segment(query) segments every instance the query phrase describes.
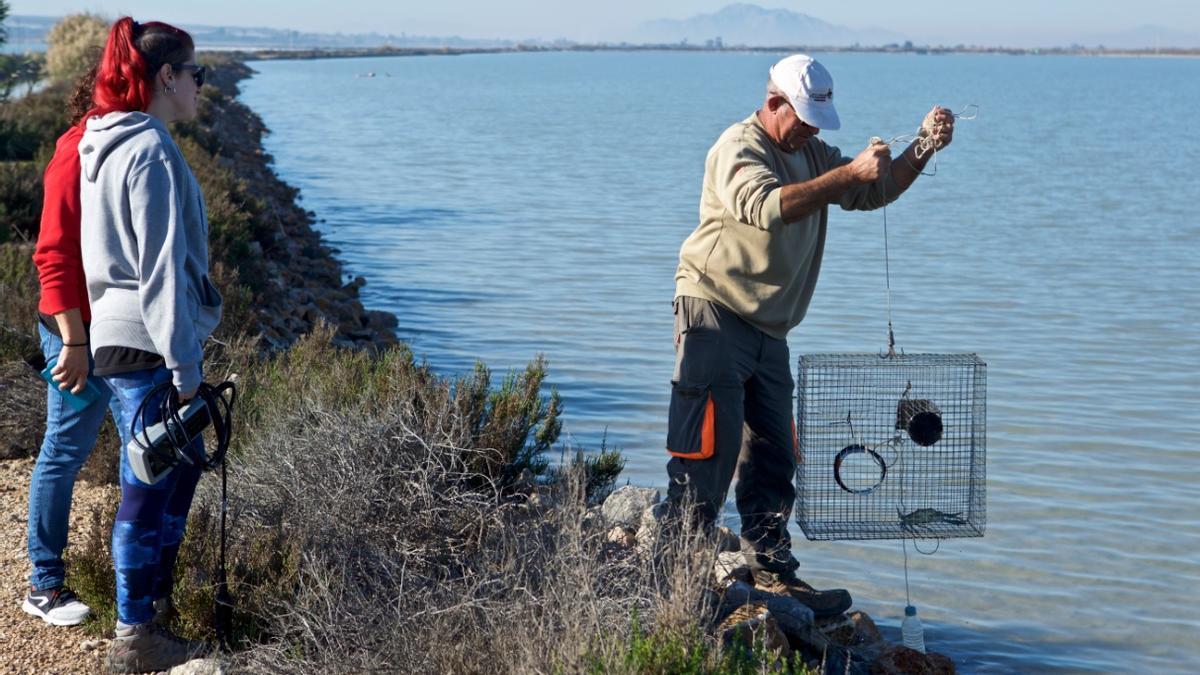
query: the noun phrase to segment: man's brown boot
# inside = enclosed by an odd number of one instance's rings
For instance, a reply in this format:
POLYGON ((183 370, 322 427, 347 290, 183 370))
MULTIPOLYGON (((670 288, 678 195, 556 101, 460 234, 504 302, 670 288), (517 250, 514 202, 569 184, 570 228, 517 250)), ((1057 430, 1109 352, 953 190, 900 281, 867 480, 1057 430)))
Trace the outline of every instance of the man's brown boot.
POLYGON ((756 589, 793 598, 812 610, 815 618, 825 618, 840 615, 852 606, 852 599, 848 591, 844 589, 817 590, 791 573, 779 574, 756 569, 753 574, 756 589))

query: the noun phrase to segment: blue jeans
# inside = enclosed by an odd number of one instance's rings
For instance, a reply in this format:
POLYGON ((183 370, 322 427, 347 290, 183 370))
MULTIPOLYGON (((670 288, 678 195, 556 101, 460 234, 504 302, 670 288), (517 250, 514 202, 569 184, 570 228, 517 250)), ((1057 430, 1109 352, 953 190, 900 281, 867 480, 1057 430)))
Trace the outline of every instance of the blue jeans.
MULTIPOLYGON (((83 411, 76 411, 51 384, 47 389, 46 432, 30 482, 27 542, 28 554, 33 566, 30 582, 35 589, 44 590, 62 585, 66 576, 62 554, 67 542, 69 515, 75 481, 78 473, 93 449, 106 409, 111 408, 119 430, 125 426, 120 408, 112 398, 107 387, 99 384, 101 395, 83 411)), ((59 357, 63 344, 62 339, 49 331, 39 322, 38 328, 43 356, 48 360, 59 357)))
MULTIPOLYGON (((122 497, 113 528, 112 549, 116 578, 117 617, 120 622, 131 625, 149 622, 154 616, 153 599, 170 596, 174 581, 173 572, 195 489, 201 473, 201 468, 184 463, 174 467, 156 484, 143 483, 134 474, 128 460, 128 453, 123 451, 121 455, 120 478, 122 497)), ((147 404, 145 419, 134 419, 138 409, 156 384, 172 381, 171 371, 161 366, 104 377, 123 411, 125 419, 133 420, 132 429, 134 434, 161 420, 158 406, 166 392, 159 393, 147 404)), ((192 443, 203 444, 202 438, 198 438, 192 443)))

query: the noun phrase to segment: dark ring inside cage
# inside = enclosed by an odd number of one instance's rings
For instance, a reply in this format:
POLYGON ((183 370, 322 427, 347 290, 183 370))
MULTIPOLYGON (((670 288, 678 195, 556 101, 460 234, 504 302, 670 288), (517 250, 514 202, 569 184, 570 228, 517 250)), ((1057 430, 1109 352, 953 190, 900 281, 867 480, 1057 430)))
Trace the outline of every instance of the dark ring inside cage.
POLYGON ((883 458, 875 451, 859 444, 852 444, 842 449, 836 456, 834 460, 834 478, 840 488, 853 494, 868 494, 880 486, 886 477, 887 473, 887 465, 883 458), (873 465, 864 468, 865 462, 855 460, 860 456, 864 459, 869 459, 873 465), (843 478, 843 468, 847 469, 846 481, 843 478))
POLYGON ((923 447, 928 447, 933 445, 941 439, 944 429, 939 408, 927 399, 901 399, 897 405, 895 428, 906 430, 909 436, 914 442, 923 447))

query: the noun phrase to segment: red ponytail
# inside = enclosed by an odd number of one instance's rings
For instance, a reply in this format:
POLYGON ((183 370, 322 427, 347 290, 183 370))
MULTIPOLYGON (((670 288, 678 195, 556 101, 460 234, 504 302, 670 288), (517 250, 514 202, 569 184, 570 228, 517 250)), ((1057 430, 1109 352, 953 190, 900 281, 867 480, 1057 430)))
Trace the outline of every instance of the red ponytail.
POLYGON ((180 63, 190 58, 194 52, 194 42, 187 32, 165 23, 157 22, 139 24, 127 16, 116 21, 110 31, 97 70, 92 99, 94 107, 88 117, 116 111, 144 111, 149 107, 153 94, 153 79, 163 65, 180 63))

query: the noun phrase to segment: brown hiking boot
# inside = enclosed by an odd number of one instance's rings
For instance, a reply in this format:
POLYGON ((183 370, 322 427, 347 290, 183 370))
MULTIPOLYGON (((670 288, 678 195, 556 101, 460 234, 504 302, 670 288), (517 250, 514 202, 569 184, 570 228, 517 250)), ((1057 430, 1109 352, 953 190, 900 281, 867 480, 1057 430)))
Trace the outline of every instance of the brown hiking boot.
POLYGON ((825 618, 840 615, 852 606, 852 598, 846 589, 817 590, 791 573, 778 574, 757 569, 753 574, 755 587, 760 590, 792 598, 811 609, 815 618, 825 618))
POLYGON ((109 671, 113 673, 138 673, 164 671, 198 657, 204 656, 208 649, 206 643, 186 640, 175 635, 162 626, 154 622, 147 622, 142 624, 116 629, 114 639, 110 646, 107 661, 109 671))
POLYGON ((158 624, 163 627, 169 628, 178 617, 179 613, 170 597, 164 597, 153 600, 152 606, 155 612, 152 622, 158 624))

